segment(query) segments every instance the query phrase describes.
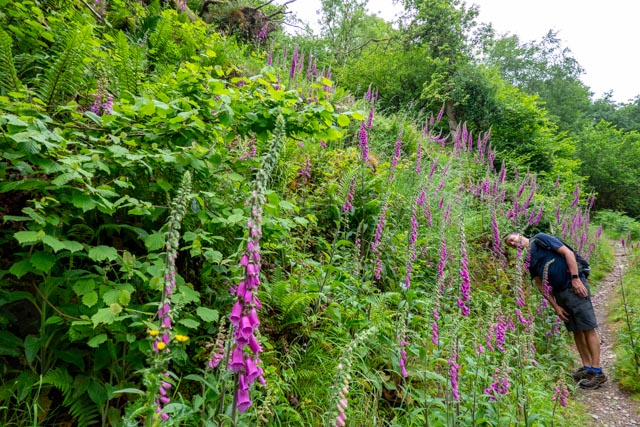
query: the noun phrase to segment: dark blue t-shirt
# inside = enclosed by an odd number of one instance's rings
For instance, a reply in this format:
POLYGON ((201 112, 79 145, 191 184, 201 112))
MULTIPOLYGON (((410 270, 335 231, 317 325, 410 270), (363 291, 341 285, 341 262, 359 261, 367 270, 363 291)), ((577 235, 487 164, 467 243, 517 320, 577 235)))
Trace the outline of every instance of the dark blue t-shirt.
POLYGON ((544 281, 544 274, 545 266, 548 265, 547 278, 549 284, 554 292, 561 291, 571 286, 571 275, 565 259, 563 255, 556 252, 564 244, 557 238, 544 233, 538 233, 530 239, 530 245, 529 249, 531 254, 529 270, 531 277, 540 277, 544 281), (541 242, 536 245, 536 241, 541 242))

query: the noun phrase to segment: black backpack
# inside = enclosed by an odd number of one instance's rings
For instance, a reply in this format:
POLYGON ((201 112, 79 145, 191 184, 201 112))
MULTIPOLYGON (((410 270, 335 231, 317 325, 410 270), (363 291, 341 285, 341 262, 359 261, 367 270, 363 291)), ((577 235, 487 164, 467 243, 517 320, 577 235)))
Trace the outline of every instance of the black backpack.
MULTIPOLYGON (((589 277, 591 269, 589 262, 582 256, 578 253, 569 245, 560 239, 557 239, 565 246, 569 249, 574 253, 579 270, 579 273, 581 273, 587 278, 589 277)), ((548 251, 552 251, 551 247, 544 243, 532 237, 531 241, 540 247, 548 251)))

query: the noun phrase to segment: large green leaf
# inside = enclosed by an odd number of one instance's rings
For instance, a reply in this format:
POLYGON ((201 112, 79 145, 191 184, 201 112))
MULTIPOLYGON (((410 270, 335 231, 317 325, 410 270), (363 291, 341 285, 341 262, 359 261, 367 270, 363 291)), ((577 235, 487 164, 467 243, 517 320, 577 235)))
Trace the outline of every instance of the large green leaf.
POLYGON ((165 241, 165 237, 164 233, 154 233, 150 235, 145 239, 145 246, 149 252, 156 251, 164 247, 165 241))
POLYGON ((109 246, 101 245, 92 248, 89 250, 88 255, 92 260, 99 262, 107 260, 112 262, 118 258, 117 250, 109 246))
POLYGON ((215 322, 219 319, 219 314, 217 310, 216 310, 201 306, 196 309, 196 313, 203 321, 208 322, 215 322))
POLYGON ((31 263, 36 269, 45 273, 49 273, 56 261, 55 255, 47 251, 40 251, 33 253, 30 259, 31 263))
POLYGON ((37 231, 20 231, 15 233, 14 234, 14 238, 16 238, 20 244, 37 242, 40 238, 40 233, 37 231))

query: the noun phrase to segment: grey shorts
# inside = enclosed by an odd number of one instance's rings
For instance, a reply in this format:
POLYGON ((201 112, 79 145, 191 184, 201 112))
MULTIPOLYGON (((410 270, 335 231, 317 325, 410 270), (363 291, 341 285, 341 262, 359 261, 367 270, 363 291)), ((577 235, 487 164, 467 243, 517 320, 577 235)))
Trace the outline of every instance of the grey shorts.
POLYGON ((589 296, 583 297, 575 294, 572 288, 554 293, 556 301, 569 315, 569 319, 565 324, 567 330, 572 332, 595 329, 598 327, 593 307, 588 283, 583 278, 583 282, 589 292, 589 296))

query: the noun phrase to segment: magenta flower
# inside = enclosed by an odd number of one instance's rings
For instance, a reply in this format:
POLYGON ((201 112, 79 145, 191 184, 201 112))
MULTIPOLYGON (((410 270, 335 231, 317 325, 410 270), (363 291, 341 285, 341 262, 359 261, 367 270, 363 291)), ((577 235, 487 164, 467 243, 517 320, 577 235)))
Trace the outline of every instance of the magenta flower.
POLYGON ((438 279, 443 279, 444 277, 444 271, 447 260, 447 247, 446 240, 443 235, 441 239, 441 244, 439 254, 438 275, 437 274, 438 279))
POLYGON ((363 164, 369 165, 369 148, 367 131, 364 122, 360 128, 358 135, 359 141, 359 146, 361 151, 363 164))
POLYGON ((458 390, 458 385, 459 369, 460 367, 458 363, 458 355, 457 348, 455 347, 452 355, 448 362, 450 366, 449 375, 450 373, 450 380, 452 391, 452 393, 454 400, 459 400, 460 396, 458 390))
POLYGON ((437 346, 438 344, 439 335, 438 334, 438 325, 436 321, 432 322, 432 335, 431 340, 432 338, 432 343, 437 346))
POLYGON ((355 210, 352 204, 354 197, 356 182, 356 178, 354 177, 351 181, 349 189, 345 199, 345 201, 342 207, 343 212, 351 212, 351 214, 355 210))
POLYGON ((565 383, 563 381, 562 384, 557 386, 556 387, 554 395, 551 400, 553 401, 557 401, 559 402, 561 406, 566 407, 567 405, 566 398, 568 397, 569 393, 568 389, 565 383))

